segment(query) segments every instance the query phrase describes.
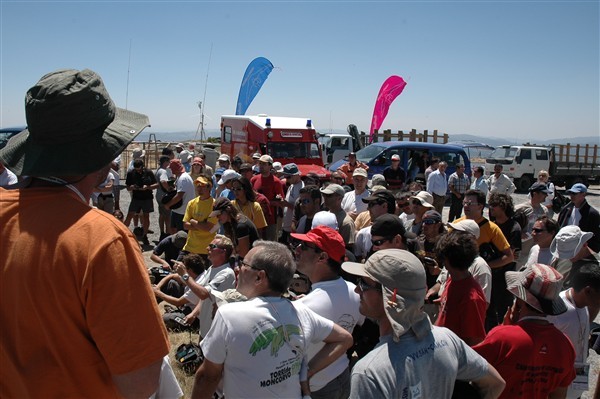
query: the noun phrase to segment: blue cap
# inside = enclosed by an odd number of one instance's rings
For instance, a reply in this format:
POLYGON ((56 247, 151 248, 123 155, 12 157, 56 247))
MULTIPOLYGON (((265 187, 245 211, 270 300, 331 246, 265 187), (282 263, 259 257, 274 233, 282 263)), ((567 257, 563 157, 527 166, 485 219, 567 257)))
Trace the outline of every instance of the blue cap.
POLYGON ((226 169, 221 167, 222 168, 217 168, 214 173, 216 175, 222 176, 226 169))
POLYGON ((587 187, 582 183, 576 183, 568 190, 565 192, 568 194, 587 193, 587 187))

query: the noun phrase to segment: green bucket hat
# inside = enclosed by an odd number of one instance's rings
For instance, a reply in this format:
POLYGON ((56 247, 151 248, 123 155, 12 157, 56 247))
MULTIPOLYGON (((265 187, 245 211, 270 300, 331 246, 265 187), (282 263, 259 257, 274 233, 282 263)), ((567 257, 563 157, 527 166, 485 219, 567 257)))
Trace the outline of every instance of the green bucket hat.
POLYGON ((35 176, 58 176, 87 174, 101 169, 115 159, 140 132, 149 125, 148 116, 116 107, 110 97, 99 75, 89 69, 81 70, 59 70, 43 76, 35 86, 28 90, 25 101, 26 117, 28 128, 12 137, 4 148, 0 149, 0 160, 13 172, 18 175, 35 176))

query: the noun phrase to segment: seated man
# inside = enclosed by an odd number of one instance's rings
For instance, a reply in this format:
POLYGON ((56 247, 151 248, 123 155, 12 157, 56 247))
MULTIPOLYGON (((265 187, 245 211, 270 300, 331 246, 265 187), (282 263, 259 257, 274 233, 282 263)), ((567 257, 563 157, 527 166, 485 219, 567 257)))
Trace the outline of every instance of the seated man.
POLYGON ((187 232, 183 231, 178 231, 178 232, 165 238, 159 242, 152 252, 150 259, 154 262, 162 265, 164 269, 172 270, 174 265, 174 260, 180 260, 180 253, 187 240, 187 232), (164 255, 164 259, 159 256, 164 255))
MULTIPOLYGON (((163 320, 167 328, 171 330, 180 330, 192 328, 198 328, 198 322, 187 325, 176 321, 176 318, 181 320, 191 313, 194 307, 198 302, 198 298, 192 294, 181 277, 176 273, 172 273, 161 280, 157 285, 153 285, 153 290, 159 303, 163 300, 168 303, 177 307, 176 311, 169 311, 163 314, 163 320)), ((183 257, 183 262, 175 261, 178 264, 182 265, 188 275, 195 279, 204 271, 204 264, 202 258, 197 254, 189 254, 183 257)))

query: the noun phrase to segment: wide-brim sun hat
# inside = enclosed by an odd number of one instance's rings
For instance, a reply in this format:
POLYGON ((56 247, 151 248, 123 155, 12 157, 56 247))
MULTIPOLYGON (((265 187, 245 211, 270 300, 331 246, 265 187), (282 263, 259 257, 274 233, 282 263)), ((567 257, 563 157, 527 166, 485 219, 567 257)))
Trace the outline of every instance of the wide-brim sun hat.
POLYGON ((144 128, 149 127, 149 118, 145 115, 116 107, 109 95, 99 75, 88 69, 80 71, 74 70, 60 70, 44 75, 27 93, 25 101, 25 109, 28 128, 12 137, 4 148, 0 149, 0 161, 15 174, 21 176, 51 176, 82 175, 97 171, 110 164, 144 128))
POLYGON ((563 284, 563 276, 555 269, 549 266, 541 264, 534 264, 529 266, 522 271, 516 272, 506 271, 505 276, 508 291, 518 298, 522 300, 535 309, 548 315, 558 315, 566 312, 567 308, 563 300, 559 295, 563 284))
POLYGON ((550 251, 555 258, 564 259, 568 260, 575 257, 581 250, 586 242, 593 237, 593 233, 589 232, 583 232, 578 226, 568 225, 561 228, 552 241, 550 247, 550 251))

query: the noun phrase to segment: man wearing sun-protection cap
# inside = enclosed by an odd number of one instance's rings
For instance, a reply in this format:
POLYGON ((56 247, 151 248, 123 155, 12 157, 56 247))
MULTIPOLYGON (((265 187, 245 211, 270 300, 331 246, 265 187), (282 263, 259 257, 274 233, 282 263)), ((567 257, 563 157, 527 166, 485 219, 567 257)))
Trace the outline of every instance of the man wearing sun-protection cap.
POLYGON ((375 320, 379 323, 380 342, 370 353, 356 363, 351 374, 351 398, 386 397, 414 397, 417 391, 422 398, 442 398, 451 397, 456 380, 470 381, 484 397, 496 398, 504 387, 504 382, 493 367, 448 329, 432 325, 428 317, 422 310, 426 291, 426 280, 424 268, 416 256, 407 251, 396 249, 378 250, 365 264, 349 262, 342 263, 342 270, 359 277, 356 290, 360 297, 360 313, 375 320))

